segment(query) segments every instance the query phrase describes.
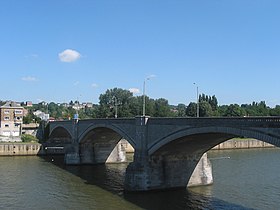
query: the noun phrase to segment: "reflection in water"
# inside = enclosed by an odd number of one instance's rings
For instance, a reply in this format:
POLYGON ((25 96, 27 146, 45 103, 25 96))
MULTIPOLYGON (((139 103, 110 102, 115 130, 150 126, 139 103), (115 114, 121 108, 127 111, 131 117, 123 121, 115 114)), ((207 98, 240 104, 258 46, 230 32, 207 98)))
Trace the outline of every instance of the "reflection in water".
POLYGON ((185 189, 175 189, 173 190, 155 192, 131 193, 125 194, 125 199, 135 204, 136 204, 144 209, 148 209, 152 210, 156 209, 161 210, 161 209, 165 210, 176 209, 223 209, 227 207, 239 209, 247 209, 239 205, 232 204, 216 199, 210 197, 206 197, 196 193, 189 191, 185 189))
POLYGON ((214 184, 210 186, 198 187, 186 189, 176 189, 165 191, 139 192, 123 192, 123 185, 125 170, 128 164, 112 164, 88 166, 65 166, 63 162, 63 157, 58 156, 41 158, 37 157, 0 157, 0 184, 1 188, 0 193, 0 209, 45 209, 149 209, 153 210, 176 209, 278 209, 279 206, 280 172, 279 164, 280 150, 276 149, 267 149, 263 150, 243 150, 210 152, 208 156, 212 162, 214 179, 214 184))
POLYGON ((233 209, 249 209, 242 206, 229 203, 212 197, 211 186, 197 187, 188 189, 184 188, 180 188, 162 191, 140 192, 125 192, 123 189, 125 170, 128 164, 127 163, 117 164, 95 165, 73 166, 65 166, 61 158, 55 161, 57 166, 61 167, 70 172, 82 178, 86 184, 94 185, 118 195, 128 201, 144 209, 149 209, 153 210, 157 209, 161 210, 178 209, 214 209, 229 206, 233 209))

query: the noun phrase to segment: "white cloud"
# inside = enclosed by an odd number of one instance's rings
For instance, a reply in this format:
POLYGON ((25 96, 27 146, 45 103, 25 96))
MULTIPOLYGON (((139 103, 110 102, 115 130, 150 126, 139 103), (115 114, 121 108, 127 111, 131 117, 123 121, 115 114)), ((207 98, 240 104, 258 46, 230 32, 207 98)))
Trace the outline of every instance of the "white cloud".
POLYGON ((94 83, 92 84, 91 85, 92 88, 97 88, 98 86, 98 84, 94 83))
POLYGON ((29 54, 31 55, 26 55, 25 58, 34 58, 35 59, 39 57, 39 55, 37 54, 29 54))
POLYGON ((137 88, 129 88, 129 91, 134 94, 136 94, 140 93, 140 90, 137 88))
POLYGON ((70 49, 67 49, 63 51, 64 52, 59 53, 59 58, 61 62, 74 62, 78 60, 80 57, 81 59, 81 54, 78 52, 74 50, 70 49))
POLYGON ((34 77, 30 76, 25 76, 27 77, 22 77, 21 80, 31 82, 36 81, 38 80, 34 77))
POLYGON ((78 86, 80 82, 78 81, 77 81, 72 85, 77 86, 78 86))

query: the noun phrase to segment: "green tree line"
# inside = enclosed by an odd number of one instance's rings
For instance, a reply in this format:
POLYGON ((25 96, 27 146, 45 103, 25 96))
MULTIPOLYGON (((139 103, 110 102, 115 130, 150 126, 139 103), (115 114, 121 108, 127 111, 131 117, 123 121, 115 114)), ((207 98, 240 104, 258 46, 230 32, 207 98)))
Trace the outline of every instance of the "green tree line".
MULTIPOLYGON (((82 109, 76 110, 71 106, 67 107, 52 102, 47 105, 39 104, 35 104, 33 107, 29 108, 29 114, 24 119, 24 123, 35 121, 38 122, 41 120, 33 115, 33 111, 40 110, 51 115, 50 116, 56 119, 71 119, 75 113, 78 113, 80 119, 100 118, 111 118, 118 117, 122 118, 127 117, 132 117, 142 115, 143 101, 143 96, 134 96, 130 91, 119 88, 112 88, 114 89, 109 89, 99 97, 99 104, 96 104, 91 107, 87 107, 82 109)), ((219 106, 218 101, 215 95, 211 96, 210 95, 200 94, 199 97, 199 117, 232 117, 255 116, 280 116, 280 106, 278 105, 272 108, 266 105, 265 101, 257 102, 253 102, 250 104, 244 104, 240 105, 236 104, 224 105, 219 106)), ((192 102, 187 105, 183 104, 174 105, 170 105, 167 99, 161 98, 157 99, 153 99, 146 96, 145 99, 146 115, 153 117, 196 117, 197 113, 197 103, 192 102)), ((74 104, 71 100, 70 104, 74 104)))

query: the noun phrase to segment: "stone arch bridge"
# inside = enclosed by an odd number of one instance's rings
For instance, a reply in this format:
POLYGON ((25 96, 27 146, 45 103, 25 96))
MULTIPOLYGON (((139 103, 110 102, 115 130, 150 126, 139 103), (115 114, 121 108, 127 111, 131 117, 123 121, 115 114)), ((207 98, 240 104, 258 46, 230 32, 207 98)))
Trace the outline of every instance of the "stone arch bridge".
POLYGON ((126 170, 125 185, 125 189, 134 191, 141 190, 161 189, 179 187, 185 187, 189 181, 195 168, 203 154, 215 146, 234 137, 245 137, 254 138, 271 144, 280 147, 280 117, 252 117, 230 118, 154 118, 143 116, 138 117, 118 119, 95 119, 74 121, 58 121, 50 122, 47 128, 48 137, 49 141, 57 141, 61 140, 69 146, 66 147, 65 160, 66 164, 89 164, 111 162, 121 162, 125 160, 121 153, 122 149, 118 142, 122 139, 127 140, 133 147, 135 151, 134 156, 134 161, 129 164, 126 170))

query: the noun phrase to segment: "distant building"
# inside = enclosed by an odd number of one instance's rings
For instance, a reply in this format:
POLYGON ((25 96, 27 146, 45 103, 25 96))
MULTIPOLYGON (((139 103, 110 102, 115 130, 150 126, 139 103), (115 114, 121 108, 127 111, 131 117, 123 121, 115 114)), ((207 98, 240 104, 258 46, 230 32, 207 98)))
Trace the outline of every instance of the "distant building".
POLYGON ((72 104, 72 108, 76 110, 80 110, 84 108, 83 104, 75 103, 73 106, 72 104))
POLYGON ((81 104, 82 108, 85 108, 87 106, 87 102, 86 104, 85 102, 81 104))
POLYGON ((93 103, 89 102, 84 102, 80 104, 79 102, 75 102, 72 106, 73 109, 78 110, 84 109, 87 108, 92 108, 93 107, 93 103))
POLYGON ((0 135, 5 136, 20 136, 21 132, 21 128, 23 120, 23 113, 24 115, 23 108, 18 103, 10 101, 7 101, 5 104, 0 107, 0 122, 1 120, 0 127, 0 135))
POLYGON ((32 113, 37 117, 38 117, 42 120, 47 121, 49 120, 49 114, 47 114, 39 110, 36 111, 32 113))
POLYGON ((33 105, 32 101, 28 101, 24 104, 28 107, 32 107, 33 105))
POLYGON ((67 103, 63 103, 60 105, 67 108, 71 106, 67 103))
POLYGON ((49 117, 49 121, 51 122, 57 120, 53 117, 49 117))
POLYGON ((89 102, 87 103, 86 104, 87 109, 88 108, 92 108, 93 107, 93 103, 89 102))
POLYGON ((38 104, 41 104, 43 106, 47 106, 49 104, 47 102, 43 101, 38 104))
POLYGON ((39 124, 37 123, 30 123, 28 124, 23 124, 22 127, 22 134, 27 134, 31 135, 36 136, 37 130, 39 126, 39 124))

